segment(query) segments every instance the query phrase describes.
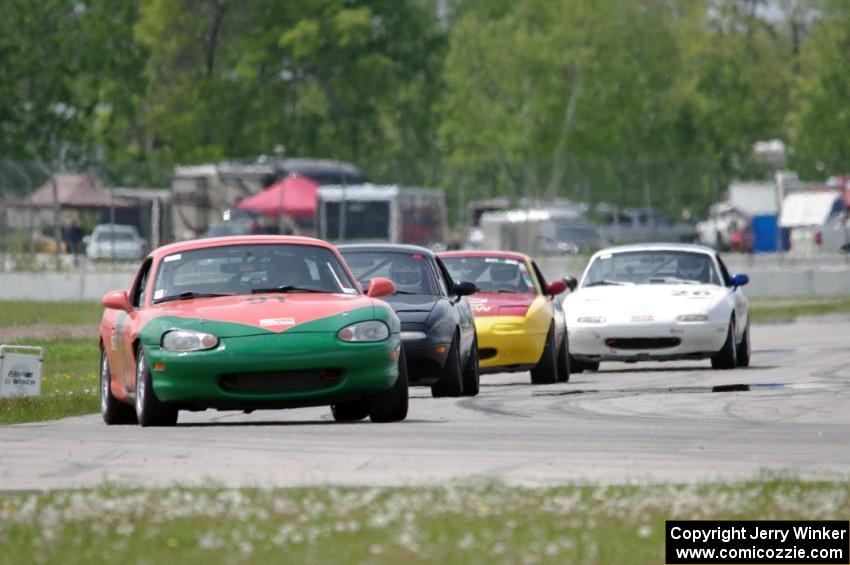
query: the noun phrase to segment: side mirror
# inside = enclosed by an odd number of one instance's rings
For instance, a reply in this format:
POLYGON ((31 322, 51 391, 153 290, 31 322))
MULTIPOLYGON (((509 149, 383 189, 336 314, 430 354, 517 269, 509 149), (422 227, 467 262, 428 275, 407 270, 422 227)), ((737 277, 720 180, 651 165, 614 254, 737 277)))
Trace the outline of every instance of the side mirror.
POLYGON ((549 283, 546 288, 546 292, 549 296, 553 297, 558 295, 564 292, 567 288, 567 284, 562 280, 556 280, 549 283))
POLYGON ((462 281, 454 284, 453 291, 456 296, 466 296, 471 295, 477 292, 478 290, 477 286, 473 282, 462 281))
POLYGON ((571 292, 575 290, 577 286, 578 282, 576 278, 571 276, 563 276, 562 280, 566 286, 571 292))
POLYGON ((367 296, 374 298, 377 298, 392 295, 397 291, 395 285, 391 280, 381 277, 375 277, 370 280, 367 292, 367 296))
POLYGON ((737 288, 748 284, 749 280, 748 276, 745 274, 734 274, 731 280, 733 288, 737 288))
POLYGON ((122 290, 112 291, 103 296, 102 303, 105 308, 129 312, 132 308, 126 291, 122 290))

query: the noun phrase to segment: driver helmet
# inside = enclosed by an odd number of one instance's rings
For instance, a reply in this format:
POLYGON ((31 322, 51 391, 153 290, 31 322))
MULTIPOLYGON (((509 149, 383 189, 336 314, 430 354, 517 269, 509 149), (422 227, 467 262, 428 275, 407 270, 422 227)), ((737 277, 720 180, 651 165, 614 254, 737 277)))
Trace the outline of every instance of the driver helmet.
POLYGON ((677 265, 679 276, 684 279, 706 282, 705 278, 707 260, 706 257, 696 254, 691 253, 682 255, 678 258, 677 265))
POLYGON ((394 261, 390 269, 390 279, 397 285, 405 287, 414 287, 418 288, 421 284, 423 275, 421 269, 418 265, 406 260, 399 260, 394 261))

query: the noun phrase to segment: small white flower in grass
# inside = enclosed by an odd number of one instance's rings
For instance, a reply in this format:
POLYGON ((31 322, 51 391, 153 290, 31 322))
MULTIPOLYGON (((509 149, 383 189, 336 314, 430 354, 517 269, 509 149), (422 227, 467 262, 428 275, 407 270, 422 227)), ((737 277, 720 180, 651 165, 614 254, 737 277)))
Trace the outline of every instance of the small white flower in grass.
POLYGON ((650 536, 652 532, 652 528, 648 525, 644 524, 645 525, 641 525, 638 529, 638 536, 641 538, 646 538, 650 536))
POLYGON ((497 556, 501 555, 505 553, 506 547, 505 545, 501 543, 496 543, 498 544, 493 545, 491 549, 491 554, 495 556, 497 556))
POLYGON ((370 546, 369 550, 371 554, 378 555, 382 553, 383 553, 383 549, 382 545, 374 544, 370 546))
POLYGON ((475 542, 475 538, 472 534, 467 532, 457 543, 457 548, 461 550, 466 550, 471 549, 475 542))
POLYGON ((377 528, 383 528, 390 524, 391 520, 390 516, 386 514, 375 514, 370 518, 368 523, 370 527, 377 528))
POLYGON ((545 554, 550 557, 555 555, 561 551, 561 548, 559 544, 554 542, 550 542, 545 546, 544 551, 545 554))

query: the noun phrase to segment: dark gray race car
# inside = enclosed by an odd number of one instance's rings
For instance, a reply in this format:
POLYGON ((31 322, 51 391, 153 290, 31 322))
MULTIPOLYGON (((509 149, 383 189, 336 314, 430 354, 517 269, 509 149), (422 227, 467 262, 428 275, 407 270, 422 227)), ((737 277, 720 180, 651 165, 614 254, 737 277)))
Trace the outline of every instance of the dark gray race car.
POLYGON ((466 282, 454 282, 440 259, 431 250, 413 245, 364 244, 360 245, 342 245, 338 247, 350 269, 363 287, 367 289, 369 280, 375 277, 389 278, 395 283, 397 293, 382 299, 390 304, 401 320, 401 333, 408 365, 408 377, 411 384, 430 386, 434 397, 447 396, 476 396, 479 390, 478 348, 472 311, 466 297, 477 290, 474 284, 466 282))

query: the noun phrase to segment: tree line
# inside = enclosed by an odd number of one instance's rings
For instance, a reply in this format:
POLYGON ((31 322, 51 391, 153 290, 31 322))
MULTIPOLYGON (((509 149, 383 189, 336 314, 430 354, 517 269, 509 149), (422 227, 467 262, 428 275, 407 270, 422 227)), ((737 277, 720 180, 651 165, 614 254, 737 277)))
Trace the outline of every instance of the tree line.
POLYGON ((788 147, 788 165, 810 179, 850 170, 850 2, 842 0, 287 0, 0 0, 0 157, 93 169, 114 185, 167 186, 174 165, 276 154, 336 158, 354 162, 374 181, 445 187, 451 200, 495 196, 566 197, 633 205, 647 202, 670 209, 689 205, 702 210, 732 178, 762 178, 771 171, 753 157, 752 145, 757 140, 782 139, 788 147))

